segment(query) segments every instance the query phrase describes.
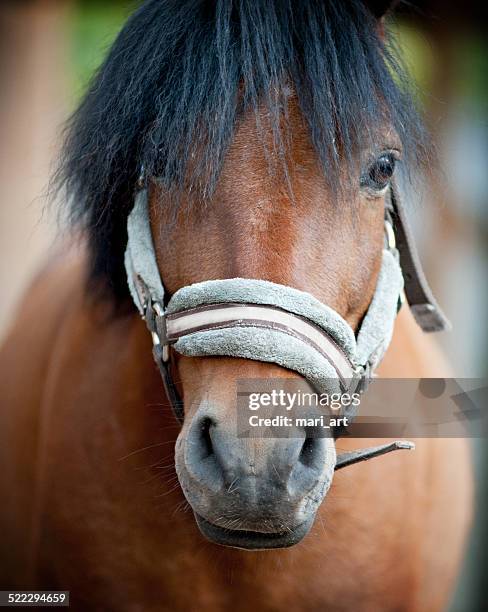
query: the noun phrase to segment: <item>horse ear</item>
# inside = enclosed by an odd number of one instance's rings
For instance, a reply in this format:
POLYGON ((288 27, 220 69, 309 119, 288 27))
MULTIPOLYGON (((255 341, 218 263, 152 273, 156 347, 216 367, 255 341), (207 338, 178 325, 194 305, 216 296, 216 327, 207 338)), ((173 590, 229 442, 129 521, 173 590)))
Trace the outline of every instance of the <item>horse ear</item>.
POLYGON ((392 10, 399 0, 365 0, 365 3, 377 19, 383 18, 385 14, 392 10))

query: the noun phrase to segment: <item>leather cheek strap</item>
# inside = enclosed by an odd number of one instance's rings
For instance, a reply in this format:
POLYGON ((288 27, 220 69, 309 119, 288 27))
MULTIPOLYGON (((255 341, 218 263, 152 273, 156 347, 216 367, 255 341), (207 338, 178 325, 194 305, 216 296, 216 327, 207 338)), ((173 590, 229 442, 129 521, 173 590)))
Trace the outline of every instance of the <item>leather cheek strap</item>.
POLYGON ((184 420, 184 403, 179 393, 173 377, 171 373, 171 361, 167 346, 161 342, 167 331, 160 328, 161 322, 164 326, 164 317, 158 316, 157 311, 149 301, 145 309, 144 317, 147 326, 151 333, 153 344, 152 354, 160 373, 166 395, 174 414, 179 423, 182 424, 184 420))
POLYGON ((396 240, 396 245, 399 252, 401 266, 404 279, 404 291, 412 313, 417 323, 424 332, 437 332, 451 329, 451 324, 445 316, 436 301, 428 284, 423 271, 410 228, 407 221, 404 209, 400 201, 396 185, 392 182, 391 189, 391 214, 396 240))

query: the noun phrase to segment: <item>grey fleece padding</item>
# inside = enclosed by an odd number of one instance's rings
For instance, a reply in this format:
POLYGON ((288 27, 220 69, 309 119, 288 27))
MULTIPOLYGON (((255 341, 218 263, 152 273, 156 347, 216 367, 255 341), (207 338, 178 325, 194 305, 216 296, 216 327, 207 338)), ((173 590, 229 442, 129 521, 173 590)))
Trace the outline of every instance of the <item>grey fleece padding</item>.
POLYGON ((152 298, 158 300, 163 304, 164 291, 157 264, 149 218, 147 189, 143 189, 137 193, 134 206, 128 218, 127 226, 128 236, 128 242, 125 254, 125 264, 129 289, 133 299, 141 314, 143 314, 142 308, 134 282, 134 273, 143 279, 149 290, 152 298))
POLYGON ((208 356, 215 355, 247 358, 259 361, 274 363, 300 374, 319 392, 340 392, 339 380, 334 369, 326 359, 317 351, 296 337, 271 329, 249 327, 218 329, 197 332, 179 339, 174 346, 175 350, 184 355, 191 356, 208 356))
POLYGON ((182 288, 173 295, 167 307, 167 312, 171 313, 201 305, 221 302, 226 303, 247 303, 276 306, 295 314, 303 316, 330 333, 349 356, 354 355, 356 344, 353 331, 344 319, 335 311, 322 303, 310 294, 293 288, 262 280, 235 278, 222 280, 214 280, 198 283, 182 288))
POLYGON ((356 363, 363 364, 369 360, 373 369, 378 365, 385 353, 390 343, 398 308, 398 303, 404 283, 403 276, 396 252, 384 250, 382 264, 373 298, 366 315, 363 320, 357 338, 357 348, 355 356, 356 363))

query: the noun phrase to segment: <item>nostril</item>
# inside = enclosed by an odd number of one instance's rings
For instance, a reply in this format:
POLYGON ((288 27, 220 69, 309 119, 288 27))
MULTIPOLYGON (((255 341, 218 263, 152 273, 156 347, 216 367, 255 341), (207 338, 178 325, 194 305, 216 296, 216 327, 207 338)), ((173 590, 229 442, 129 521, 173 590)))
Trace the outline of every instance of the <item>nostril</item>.
POLYGON ((224 485, 222 469, 218 459, 218 446, 215 445, 215 433, 218 428, 216 422, 208 416, 205 416, 192 424, 185 444, 184 465, 187 473, 197 482, 210 490, 214 493, 220 492, 224 485))
POLYGON ((213 445, 211 437, 211 429, 214 424, 212 420, 208 417, 202 420, 201 427, 201 434, 200 439, 202 450, 202 458, 206 458, 210 456, 214 453, 213 445))
POLYGON ((301 447, 287 483, 287 488, 290 495, 302 495, 305 490, 315 490, 316 485, 325 486, 330 485, 331 475, 335 461, 335 450, 332 439, 328 437, 322 437, 320 432, 313 430, 305 431, 305 438, 301 443, 301 447))
POLYGON ((300 463, 307 467, 312 467, 314 463, 314 455, 315 439, 311 437, 306 437, 303 443, 298 459, 300 463))

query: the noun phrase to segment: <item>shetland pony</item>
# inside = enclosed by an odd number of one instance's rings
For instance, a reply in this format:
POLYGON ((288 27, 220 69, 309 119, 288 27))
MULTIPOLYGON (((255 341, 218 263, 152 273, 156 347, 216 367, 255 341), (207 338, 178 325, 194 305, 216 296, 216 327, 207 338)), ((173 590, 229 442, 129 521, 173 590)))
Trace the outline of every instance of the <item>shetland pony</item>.
MULTIPOLYGON (((289 378, 296 375, 272 364, 225 357, 195 358, 173 355, 173 374, 184 402, 185 415, 182 427, 174 420, 151 354, 151 340, 128 296, 123 257, 127 239, 126 226, 141 165, 150 179, 150 219, 160 272, 169 296, 181 287, 202 280, 239 277, 264 279, 306 291, 336 310, 356 329, 370 302, 376 283, 383 239, 384 203, 393 169, 401 159, 411 174, 427 170, 433 156, 408 95, 408 82, 384 34, 382 2, 315 0, 296 2, 237 0, 148 0, 127 21, 67 129, 66 143, 52 188, 63 194, 73 227, 83 235, 81 246, 65 245, 41 271, 22 301, 1 353, 0 474, 0 576, 1 588, 69 589, 75 610, 260 610, 431 611, 444 609, 457 574, 470 513, 469 449, 465 440, 421 439, 414 452, 388 456, 338 472, 307 537, 291 548, 247 551, 246 534, 276 534, 294 529, 294 509, 285 496, 267 496, 296 458, 296 443, 264 439, 236 443, 235 380, 242 378, 289 378), (213 492, 207 519, 222 530, 243 533, 241 548, 230 548, 204 538, 198 527, 181 486, 206 493, 210 481, 196 478, 190 444, 204 444, 224 463, 232 458, 253 469, 256 482, 271 482, 254 498, 238 495, 239 483, 213 492), (212 437, 194 425, 211 411, 219 433, 212 437), (178 481, 175 471, 175 442, 183 468, 178 481), (232 515, 220 512, 232 495, 232 515)), ((398 317, 393 341, 380 370, 383 377, 445 376, 442 358, 404 307, 398 317)), ((358 447, 354 439, 337 440, 340 450, 358 447)))

